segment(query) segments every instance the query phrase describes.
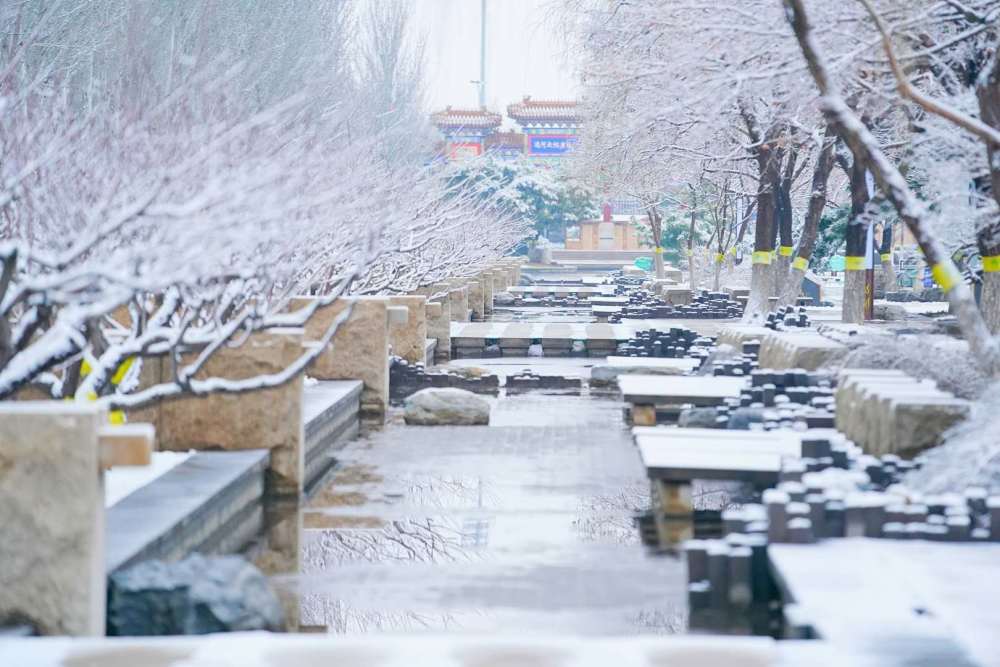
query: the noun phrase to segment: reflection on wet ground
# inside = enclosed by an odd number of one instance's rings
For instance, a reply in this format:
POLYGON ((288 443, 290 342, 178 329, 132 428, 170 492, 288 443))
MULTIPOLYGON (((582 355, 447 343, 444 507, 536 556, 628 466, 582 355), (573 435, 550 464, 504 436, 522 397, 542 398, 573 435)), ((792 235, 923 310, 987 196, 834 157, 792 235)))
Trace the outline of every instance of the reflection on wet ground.
POLYGON ((686 627, 684 565, 671 557, 650 555, 641 545, 631 517, 648 506, 648 484, 621 417, 620 402, 592 397, 526 395, 497 399, 491 427, 408 427, 394 422, 341 451, 339 472, 304 508, 300 574, 297 581, 302 626, 324 627, 331 632, 442 631, 464 632, 618 634, 678 632, 686 627))

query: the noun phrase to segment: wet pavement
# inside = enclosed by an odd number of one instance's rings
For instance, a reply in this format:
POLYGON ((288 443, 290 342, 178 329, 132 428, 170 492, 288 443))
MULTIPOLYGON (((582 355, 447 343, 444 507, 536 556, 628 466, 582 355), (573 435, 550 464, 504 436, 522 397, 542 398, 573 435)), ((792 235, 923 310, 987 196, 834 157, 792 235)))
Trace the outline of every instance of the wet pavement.
POLYGON ((648 505, 648 483, 623 421, 620 402, 603 397, 530 395, 496 398, 490 427, 408 427, 396 422, 342 450, 338 472, 327 486, 311 500, 304 514, 299 588, 301 623, 335 632, 447 631, 516 634, 573 633, 587 635, 678 632, 685 629, 685 576, 683 564, 671 557, 650 554, 641 544, 632 517, 648 505))

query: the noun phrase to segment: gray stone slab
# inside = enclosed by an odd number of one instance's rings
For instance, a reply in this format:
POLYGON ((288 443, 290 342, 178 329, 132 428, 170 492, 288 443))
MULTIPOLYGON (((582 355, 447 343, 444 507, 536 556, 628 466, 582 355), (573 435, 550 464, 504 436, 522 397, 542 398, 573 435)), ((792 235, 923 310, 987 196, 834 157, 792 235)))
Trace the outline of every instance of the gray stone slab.
POLYGON ((749 385, 749 378, 726 377, 662 376, 630 374, 619 377, 619 386, 624 400, 629 403, 647 405, 673 405, 690 403, 696 405, 715 405, 722 404, 726 398, 738 397, 741 391, 749 385))
POLYGON ((511 286, 507 291, 514 294, 528 294, 536 296, 541 295, 575 295, 579 296, 600 295, 614 295, 615 288, 613 285, 577 286, 565 286, 537 285, 535 286, 511 286))
POLYGON ((264 478, 269 462, 268 450, 245 450, 225 452, 198 452, 149 484, 138 489, 108 509, 106 517, 107 535, 105 551, 106 572, 110 572, 149 558, 175 560, 202 549, 204 544, 219 540, 219 532, 231 527, 232 522, 260 505, 264 491, 264 478))
POLYGON ((345 380, 341 381, 321 381, 303 388, 303 422, 308 436, 310 424, 322 418, 324 414, 332 410, 345 408, 353 404, 359 399, 363 383, 357 380, 345 380))
POLYGON ((781 467, 782 455, 773 452, 745 451, 737 444, 712 447, 704 447, 702 442, 666 447, 654 439, 638 439, 638 448, 649 478, 670 481, 690 481, 695 479, 744 481, 763 486, 776 484, 781 467))
POLYGON ((785 596, 793 600, 823 639, 836 649, 873 656, 872 665, 977 665, 1000 667, 1000 609, 996 604, 1000 591, 1000 579, 995 576, 996 563, 1000 560, 1000 544, 939 543, 922 541, 853 538, 827 540, 811 545, 771 544, 768 551, 773 571, 785 596), (927 652, 930 646, 937 647, 933 654, 927 652))
POLYGON ((678 358, 632 357, 608 356, 605 365, 616 368, 623 369, 646 368, 671 368, 683 371, 690 371, 699 367, 701 363, 699 359, 678 358))
POLYGON ((485 339, 518 339, 522 340, 547 339, 557 339, 591 341, 606 341, 612 344, 630 339, 640 326, 621 324, 606 324, 530 322, 484 322, 480 323, 451 323, 451 337, 453 346, 476 342, 481 345, 485 339))
POLYGON ((345 442, 358 434, 360 426, 360 404, 363 382, 355 380, 323 381, 304 387, 303 398, 303 416, 305 447, 305 468, 304 487, 307 493, 335 462, 331 453, 345 442))

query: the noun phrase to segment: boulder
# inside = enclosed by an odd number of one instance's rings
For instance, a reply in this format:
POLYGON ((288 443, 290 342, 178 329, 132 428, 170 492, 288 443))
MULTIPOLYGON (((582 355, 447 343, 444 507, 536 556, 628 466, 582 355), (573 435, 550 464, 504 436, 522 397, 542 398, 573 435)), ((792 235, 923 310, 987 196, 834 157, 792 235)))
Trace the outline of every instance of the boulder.
POLYGON ((874 304, 874 315, 875 319, 890 321, 901 321, 907 319, 908 315, 904 307, 894 304, 874 304))
POLYGON ((918 296, 912 290, 898 290, 896 291, 887 291, 885 295, 885 300, 892 302, 909 302, 918 300, 918 296))
POLYGON ((695 428, 719 428, 720 426, 717 421, 718 413, 715 407, 703 407, 699 408, 691 408, 683 410, 679 415, 678 422, 678 427, 695 428))
POLYGON ((489 423, 490 415, 490 406, 488 402, 471 392, 459 389, 447 388, 428 388, 415 393, 406 399, 404 417, 406 423, 412 425, 485 425, 489 423))
POLYGON ((764 422, 766 418, 765 409, 759 408, 742 407, 736 409, 731 412, 729 422, 727 428, 731 430, 749 430, 751 424, 764 422))
POLYGON ((493 298, 493 302, 494 306, 510 306, 514 304, 517 298, 512 294, 508 292, 500 292, 498 293, 494 293, 493 298))
POLYGON ((945 301, 946 299, 944 292, 941 288, 934 286, 936 287, 925 288, 920 294, 919 300, 922 302, 936 302, 945 301))
POLYGON ((108 635, 146 636, 151 635, 191 635, 221 632, 262 630, 279 631, 284 629, 283 611, 280 601, 261 572, 244 558, 237 556, 206 557, 196 554, 178 562, 149 561, 109 575, 107 618, 108 635))

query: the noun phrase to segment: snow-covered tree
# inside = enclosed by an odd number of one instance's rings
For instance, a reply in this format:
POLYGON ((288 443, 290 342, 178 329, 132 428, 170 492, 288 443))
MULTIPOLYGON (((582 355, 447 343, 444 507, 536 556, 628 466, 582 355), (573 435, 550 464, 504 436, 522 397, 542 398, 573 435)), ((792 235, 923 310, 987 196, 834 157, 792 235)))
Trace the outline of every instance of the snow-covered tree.
MULTIPOLYGON (((240 345, 256 332, 304 324, 316 309, 347 293, 398 292, 468 272, 511 249, 530 228, 518 214, 471 189, 453 187, 442 170, 384 149, 402 136, 420 137, 427 120, 413 116, 386 126, 358 122, 357 91, 365 88, 346 64, 342 29, 349 19, 330 6, 306 9, 307 21, 295 12, 300 3, 225 2, 191 5, 170 13, 157 3, 70 2, 41 4, 29 0, 0 8, 5 40, 0 47, 0 400, 31 383, 47 384, 53 395, 96 399, 112 407, 128 407, 185 394, 252 390, 285 382, 303 370, 323 346, 311 348, 281 373, 236 381, 198 375, 218 349, 240 345), (170 376, 154 386, 137 388, 133 381, 143 358, 168 358, 170 376), (252 56, 258 46, 283 62, 280 71, 252 56), (318 296, 309 305, 290 312, 290 298, 306 292, 318 296), (79 22, 97 33, 73 28, 79 22)), ((322 343, 333 339, 339 319, 324 333, 322 343)))

